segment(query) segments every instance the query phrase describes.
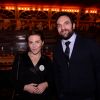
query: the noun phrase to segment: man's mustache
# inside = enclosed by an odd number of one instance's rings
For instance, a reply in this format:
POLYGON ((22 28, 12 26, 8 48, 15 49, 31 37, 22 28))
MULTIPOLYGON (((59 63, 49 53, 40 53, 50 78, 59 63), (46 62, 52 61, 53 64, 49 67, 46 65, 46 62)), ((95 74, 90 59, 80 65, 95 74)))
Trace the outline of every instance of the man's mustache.
POLYGON ((70 31, 67 29, 62 29, 61 32, 70 31))

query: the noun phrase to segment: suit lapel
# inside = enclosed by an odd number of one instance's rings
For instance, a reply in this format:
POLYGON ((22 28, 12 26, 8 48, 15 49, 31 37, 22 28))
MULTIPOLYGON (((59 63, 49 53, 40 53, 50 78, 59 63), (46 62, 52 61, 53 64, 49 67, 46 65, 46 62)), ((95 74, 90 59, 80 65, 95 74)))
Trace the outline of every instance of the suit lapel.
MULTIPOLYGON (((63 52, 63 48, 62 47, 61 41, 59 41, 60 43, 57 44, 57 50, 56 50, 56 53, 57 55, 56 55, 57 63, 58 63, 58 65, 60 65, 60 69, 66 69, 66 68, 68 69, 67 61, 64 52, 63 52), (65 68, 65 67, 67 67, 65 68)), ((84 44, 83 45, 82 38, 80 36, 77 35, 76 40, 75 40, 74 47, 73 47, 73 50, 70 58, 70 61, 69 61, 69 68, 71 63, 72 64, 74 60, 75 61, 75 59, 77 60, 78 57, 78 54, 80 51, 83 51, 79 49, 82 49, 82 48, 84 44)))
POLYGON ((58 43, 58 48, 57 52, 59 53, 56 53, 60 55, 57 55, 57 56, 58 65, 62 66, 60 67, 62 70, 66 68, 65 67, 67 68, 68 67, 66 58, 64 53, 63 50, 61 43, 61 40, 59 44, 58 43), (59 59, 60 59, 60 60, 59 61, 59 59))
POLYGON ((82 50, 80 50, 82 47, 83 46, 82 39, 81 37, 77 35, 74 45, 72 53, 70 59, 70 63, 73 63, 71 62, 78 58, 78 53, 82 50))

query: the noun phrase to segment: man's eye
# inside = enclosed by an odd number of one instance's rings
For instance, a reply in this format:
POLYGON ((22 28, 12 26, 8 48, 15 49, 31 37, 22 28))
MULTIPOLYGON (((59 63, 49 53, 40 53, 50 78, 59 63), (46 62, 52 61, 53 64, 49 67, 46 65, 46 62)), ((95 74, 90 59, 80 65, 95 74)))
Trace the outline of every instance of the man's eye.
POLYGON ((62 25, 57 25, 57 29, 58 28, 62 25))
POLYGON ((68 20, 66 23, 65 21, 65 24, 69 24, 68 20))
POLYGON ((40 43, 40 41, 36 41, 36 43, 40 43))

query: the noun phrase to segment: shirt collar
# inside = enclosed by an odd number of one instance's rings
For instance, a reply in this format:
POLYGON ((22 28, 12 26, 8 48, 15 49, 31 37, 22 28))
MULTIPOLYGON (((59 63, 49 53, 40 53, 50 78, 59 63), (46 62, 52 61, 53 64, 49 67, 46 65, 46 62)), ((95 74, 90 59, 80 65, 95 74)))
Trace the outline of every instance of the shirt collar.
POLYGON ((62 43, 63 44, 65 44, 65 42, 70 41, 71 43, 75 43, 74 42, 76 38, 76 34, 74 32, 73 34, 68 40, 64 40, 63 38, 62 43))

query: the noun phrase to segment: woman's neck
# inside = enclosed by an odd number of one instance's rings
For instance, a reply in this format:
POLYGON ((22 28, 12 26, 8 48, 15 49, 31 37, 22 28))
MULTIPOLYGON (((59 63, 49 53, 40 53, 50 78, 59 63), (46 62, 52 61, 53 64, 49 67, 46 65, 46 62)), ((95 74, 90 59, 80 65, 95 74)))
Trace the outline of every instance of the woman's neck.
POLYGON ((33 52, 28 52, 28 55, 33 58, 41 57, 41 53, 35 54, 31 53, 33 52))
POLYGON ((41 53, 39 53, 35 55, 31 52, 28 52, 28 54, 33 64, 36 65, 41 57, 41 53))

